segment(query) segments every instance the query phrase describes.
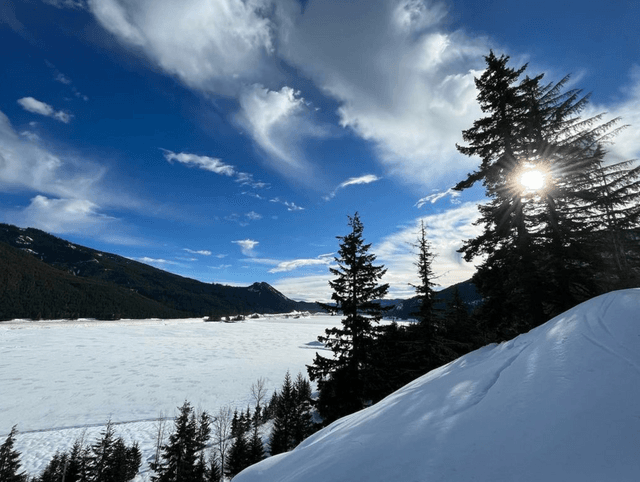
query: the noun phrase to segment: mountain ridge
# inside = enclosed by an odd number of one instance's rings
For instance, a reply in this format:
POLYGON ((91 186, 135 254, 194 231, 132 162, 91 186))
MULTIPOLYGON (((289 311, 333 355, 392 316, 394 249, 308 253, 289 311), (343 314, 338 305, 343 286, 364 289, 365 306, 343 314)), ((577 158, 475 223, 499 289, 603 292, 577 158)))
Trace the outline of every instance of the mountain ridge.
MULTIPOLYGON (((22 228, 0 223, 0 240, 4 255, 0 260, 0 267, 6 275, 0 279, 0 293, 5 301, 0 312, 0 319, 90 317, 111 319, 115 317, 134 318, 207 316, 215 318, 228 315, 249 314, 254 312, 271 313, 296 311, 320 311, 316 304, 291 300, 265 282, 257 282, 247 287, 236 287, 213 283, 207 283, 173 274, 131 259, 79 245, 34 228, 22 228), (98 310, 78 303, 60 302, 42 290, 33 289, 39 284, 47 284, 56 287, 57 294, 67 293, 72 282, 80 290, 82 299, 99 299, 98 292, 102 292, 108 298, 110 307, 98 310), (130 300, 120 310, 115 298, 118 293, 130 300), (8 274, 21 279, 21 284, 11 280, 8 274), (33 288, 25 292, 24 281, 33 288), (30 304, 39 305, 41 309, 29 308, 30 304)), ((65 294, 65 301, 72 295, 65 294)))

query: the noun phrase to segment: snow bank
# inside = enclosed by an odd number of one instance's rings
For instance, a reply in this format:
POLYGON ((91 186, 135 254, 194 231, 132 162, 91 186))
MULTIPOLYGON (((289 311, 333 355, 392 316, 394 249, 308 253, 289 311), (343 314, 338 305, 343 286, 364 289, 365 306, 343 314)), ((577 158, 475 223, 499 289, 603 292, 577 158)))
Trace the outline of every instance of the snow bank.
POLYGON ((293 451, 267 460, 247 469, 235 478, 233 482, 417 481, 488 481, 637 482, 640 478, 640 289, 609 293, 584 303, 537 328, 508 342, 483 348, 429 373, 401 389, 374 406, 337 421, 308 439, 293 451))

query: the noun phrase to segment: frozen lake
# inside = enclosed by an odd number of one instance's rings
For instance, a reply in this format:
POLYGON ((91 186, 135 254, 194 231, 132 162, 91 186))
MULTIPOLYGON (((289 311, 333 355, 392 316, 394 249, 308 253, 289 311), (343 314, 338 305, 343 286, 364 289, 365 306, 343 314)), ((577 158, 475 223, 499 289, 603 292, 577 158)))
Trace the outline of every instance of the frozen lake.
POLYGON ((38 473, 57 449, 66 449, 89 426, 88 437, 92 440, 109 418, 117 424, 116 432, 127 439, 139 441, 145 458, 151 451, 153 421, 161 415, 172 416, 185 399, 214 415, 221 406, 229 405, 243 409, 251 402, 250 385, 261 377, 266 378, 269 395, 280 386, 288 369, 294 378, 299 371, 306 375, 305 365, 311 363, 317 351, 324 349, 316 340, 326 328, 338 325, 341 318, 326 315, 295 318, 270 316, 234 323, 204 323, 202 319, 123 321, 108 322, 83 320, 68 322, 0 322, 0 441, 4 440, 13 425, 17 423, 19 432, 17 448, 23 452, 23 465, 31 474, 38 473))

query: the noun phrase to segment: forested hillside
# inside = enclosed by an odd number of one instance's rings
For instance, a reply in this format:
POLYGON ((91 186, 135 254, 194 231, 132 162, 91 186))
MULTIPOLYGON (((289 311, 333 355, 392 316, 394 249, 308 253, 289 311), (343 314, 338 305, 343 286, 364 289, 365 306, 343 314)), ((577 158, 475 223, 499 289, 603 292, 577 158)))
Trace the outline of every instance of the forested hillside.
POLYGON ((259 312, 266 313, 287 312, 295 310, 318 310, 314 303, 303 303, 290 300, 266 283, 255 283, 247 288, 205 283, 173 274, 127 258, 74 244, 33 228, 24 229, 0 223, 0 240, 7 255, 2 257, 3 274, 0 289, 11 302, 1 303, 0 320, 18 317, 35 318, 92 317, 106 318, 117 317, 143 318, 150 317, 221 316, 259 312), (54 291, 35 288, 50 285, 54 291))

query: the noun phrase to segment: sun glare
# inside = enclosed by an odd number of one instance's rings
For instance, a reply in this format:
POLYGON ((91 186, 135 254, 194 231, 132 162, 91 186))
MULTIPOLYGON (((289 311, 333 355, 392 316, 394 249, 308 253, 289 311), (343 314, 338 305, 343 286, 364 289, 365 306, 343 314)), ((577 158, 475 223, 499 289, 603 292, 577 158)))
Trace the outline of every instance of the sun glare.
POLYGON ((535 169, 530 169, 522 173, 519 180, 520 184, 528 191, 537 191, 543 189, 545 185, 545 178, 544 174, 540 171, 535 169))

